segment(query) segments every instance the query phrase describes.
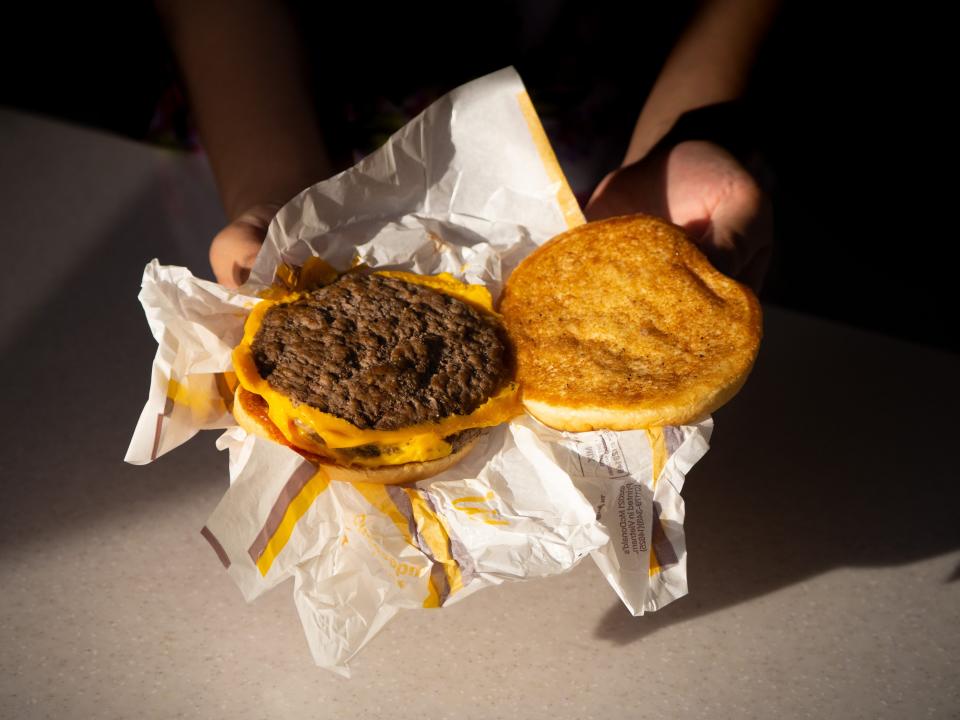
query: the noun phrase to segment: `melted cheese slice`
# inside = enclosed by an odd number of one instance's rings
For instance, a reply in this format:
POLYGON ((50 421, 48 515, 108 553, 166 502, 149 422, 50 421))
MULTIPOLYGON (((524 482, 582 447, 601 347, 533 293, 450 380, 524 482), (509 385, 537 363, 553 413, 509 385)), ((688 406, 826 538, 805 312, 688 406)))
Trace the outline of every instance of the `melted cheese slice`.
POLYGON ((428 276, 400 271, 381 271, 374 274, 401 280, 430 288, 463 301, 481 311, 499 318, 498 314, 494 312, 492 296, 486 286, 463 283, 449 273, 443 273, 428 276))
MULTIPOLYGON (((294 301, 306 293, 300 289, 281 293, 272 290, 253 309, 246 320, 243 339, 233 352, 233 364, 239 383, 247 390, 263 397, 268 404, 268 416, 288 441, 302 449, 346 463, 365 466, 391 465, 432 460, 448 456, 453 448, 443 438, 468 429, 494 426, 506 421, 522 412, 517 383, 510 382, 471 414, 449 416, 437 422, 421 424, 395 430, 364 430, 343 419, 291 399, 274 389, 259 374, 250 348, 268 310, 275 305, 294 301), (361 446, 375 446, 376 453, 349 452, 361 446)), ((426 276, 392 271, 379 274, 430 287, 465 301, 480 310, 495 315, 489 290, 482 286, 464 284, 449 274, 426 276)))

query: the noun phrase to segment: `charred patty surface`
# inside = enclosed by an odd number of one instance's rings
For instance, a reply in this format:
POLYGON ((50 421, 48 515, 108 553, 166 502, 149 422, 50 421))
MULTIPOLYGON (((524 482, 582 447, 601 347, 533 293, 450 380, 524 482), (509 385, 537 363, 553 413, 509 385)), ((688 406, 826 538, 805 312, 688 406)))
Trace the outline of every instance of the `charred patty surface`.
POLYGON ((272 388, 300 402, 349 421, 362 429, 390 430, 474 411, 499 389, 506 377, 506 347, 497 321, 462 301, 429 288, 377 275, 350 274, 294 302, 274 306, 266 312, 251 349, 259 372, 272 388))

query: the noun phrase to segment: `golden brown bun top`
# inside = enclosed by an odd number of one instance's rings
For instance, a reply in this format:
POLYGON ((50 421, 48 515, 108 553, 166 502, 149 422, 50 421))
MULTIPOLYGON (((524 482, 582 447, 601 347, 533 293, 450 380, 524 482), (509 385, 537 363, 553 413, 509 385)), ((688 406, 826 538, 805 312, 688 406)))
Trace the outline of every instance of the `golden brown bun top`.
POLYGON ((517 354, 517 369, 526 409, 548 425, 573 432, 607 427, 617 430, 685 423, 699 419, 720 406, 739 389, 751 369, 761 338, 761 309, 752 291, 716 270, 679 227, 649 216, 635 215, 594 222, 569 230, 542 246, 525 259, 507 280, 500 308, 517 354))

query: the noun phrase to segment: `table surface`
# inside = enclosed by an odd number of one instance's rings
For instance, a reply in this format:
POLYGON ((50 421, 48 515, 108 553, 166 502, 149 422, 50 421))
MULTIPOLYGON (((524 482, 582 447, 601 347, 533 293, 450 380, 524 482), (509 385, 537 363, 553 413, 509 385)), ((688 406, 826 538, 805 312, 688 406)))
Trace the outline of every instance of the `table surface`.
POLYGON ((131 467, 120 462, 146 394, 154 345, 136 297, 142 266, 153 257, 207 273, 206 244, 223 220, 206 162, 9 110, 0 112, 0 204, 4 226, 0 319, 3 407, 0 521, 0 718, 357 717, 663 718, 960 717, 960 486, 955 458, 960 382, 959 357, 768 307, 764 345, 753 376, 739 396, 717 414, 713 449, 689 476, 685 489, 690 595, 651 615, 631 618, 589 560, 560 577, 491 588, 445 610, 402 613, 353 661, 351 681, 313 667, 287 583, 248 606, 198 532, 226 488, 226 461, 207 432, 148 467, 131 467))

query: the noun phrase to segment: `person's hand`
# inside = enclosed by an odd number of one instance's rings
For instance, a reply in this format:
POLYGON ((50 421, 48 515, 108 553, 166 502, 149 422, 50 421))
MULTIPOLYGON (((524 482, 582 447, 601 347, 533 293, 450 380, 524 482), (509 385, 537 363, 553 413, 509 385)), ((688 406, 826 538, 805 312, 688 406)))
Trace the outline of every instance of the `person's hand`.
POLYGON ((718 269, 759 291, 768 266, 772 247, 772 215, 770 203, 753 176, 728 152, 714 143, 699 140, 683 142, 669 148, 657 149, 636 163, 622 167, 606 176, 596 189, 586 209, 587 219, 594 220, 625 214, 646 213, 667 219, 685 229, 718 269))
POLYGON ((210 246, 209 259, 217 281, 226 287, 235 288, 244 283, 249 275, 256 257, 262 245, 269 223, 280 208, 278 204, 264 203, 250 208, 221 230, 214 238, 210 246))

